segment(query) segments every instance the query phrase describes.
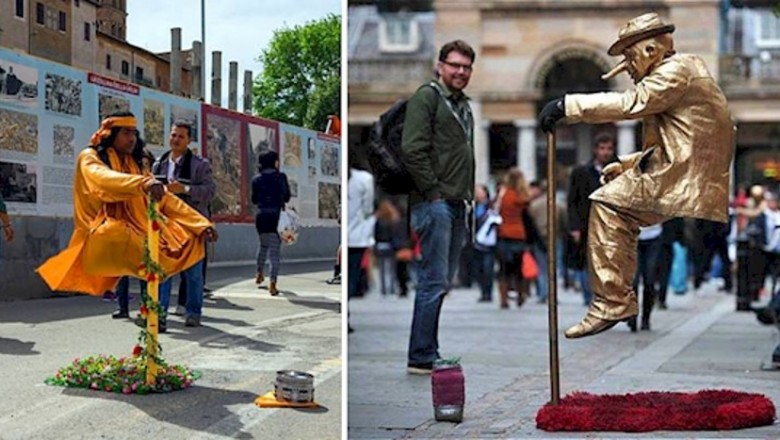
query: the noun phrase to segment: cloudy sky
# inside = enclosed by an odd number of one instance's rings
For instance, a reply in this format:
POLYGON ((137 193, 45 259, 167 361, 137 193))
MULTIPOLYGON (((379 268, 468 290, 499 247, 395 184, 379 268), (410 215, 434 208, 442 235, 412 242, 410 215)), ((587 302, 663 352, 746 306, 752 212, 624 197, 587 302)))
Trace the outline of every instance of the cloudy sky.
MULTIPOLYGON (((238 61, 238 110, 242 110, 243 71, 249 68, 255 77, 262 71, 262 65, 255 60, 268 45, 275 29, 304 24, 308 21, 319 19, 330 13, 341 15, 341 0, 205 0, 206 18, 206 63, 205 76, 207 97, 210 101, 211 51, 222 50, 222 96, 223 106, 227 106, 227 86, 229 61, 238 61)), ((197 0, 129 0, 128 5, 127 39, 130 43, 155 52, 169 51, 171 46, 171 28, 179 26, 182 30, 182 49, 190 49, 194 40, 201 40, 201 2, 197 0)))

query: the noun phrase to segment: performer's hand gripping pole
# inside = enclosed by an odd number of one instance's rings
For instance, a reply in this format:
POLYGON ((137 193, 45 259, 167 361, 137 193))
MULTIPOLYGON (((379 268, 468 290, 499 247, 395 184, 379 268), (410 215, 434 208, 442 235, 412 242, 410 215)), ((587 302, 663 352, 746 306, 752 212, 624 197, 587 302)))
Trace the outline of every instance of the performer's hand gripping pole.
POLYGON ((556 260, 557 219, 556 198, 556 171, 555 166, 556 152, 555 135, 554 131, 547 134, 547 225, 548 229, 547 240, 547 251, 548 315, 549 347, 550 361, 551 396, 551 403, 555 405, 559 404, 560 394, 558 336, 557 301, 557 288, 556 277, 557 273, 556 260))
MULTIPOLYGON (((147 357, 146 384, 152 386, 156 385, 156 379, 158 367, 154 359, 158 356, 158 317, 156 305, 159 303, 159 285, 161 280, 156 275, 147 283, 147 293, 155 306, 149 309, 146 321, 147 325, 147 331, 146 350, 147 357)), ((154 230, 153 226, 153 222, 158 220, 149 219, 147 227, 147 240, 149 251, 151 261, 155 264, 159 264, 159 230, 154 230)), ((155 218, 159 218, 159 204, 149 197, 148 202, 155 213, 155 218)))

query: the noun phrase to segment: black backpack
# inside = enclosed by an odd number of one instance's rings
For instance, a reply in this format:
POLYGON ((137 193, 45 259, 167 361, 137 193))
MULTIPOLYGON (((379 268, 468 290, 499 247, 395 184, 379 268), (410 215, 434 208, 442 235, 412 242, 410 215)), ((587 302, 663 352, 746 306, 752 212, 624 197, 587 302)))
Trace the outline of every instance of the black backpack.
MULTIPOLYGON (((389 195, 401 195, 410 193, 415 187, 411 176, 406 169, 402 159, 403 153, 401 148, 403 128, 408 98, 396 103, 380 116, 379 120, 372 126, 368 146, 368 160, 376 182, 383 192, 389 195)), ((432 87, 429 83, 421 87, 432 87)))

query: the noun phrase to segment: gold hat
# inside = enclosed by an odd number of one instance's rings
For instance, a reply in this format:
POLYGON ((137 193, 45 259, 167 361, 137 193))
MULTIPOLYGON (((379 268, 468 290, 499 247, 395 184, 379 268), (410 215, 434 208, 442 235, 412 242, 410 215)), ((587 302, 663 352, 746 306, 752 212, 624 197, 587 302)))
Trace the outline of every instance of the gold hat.
POLYGON ((647 13, 632 19, 620 29, 618 39, 608 50, 609 55, 616 56, 621 55, 624 49, 639 41, 658 35, 668 33, 673 33, 676 27, 672 24, 664 24, 657 13, 647 13))

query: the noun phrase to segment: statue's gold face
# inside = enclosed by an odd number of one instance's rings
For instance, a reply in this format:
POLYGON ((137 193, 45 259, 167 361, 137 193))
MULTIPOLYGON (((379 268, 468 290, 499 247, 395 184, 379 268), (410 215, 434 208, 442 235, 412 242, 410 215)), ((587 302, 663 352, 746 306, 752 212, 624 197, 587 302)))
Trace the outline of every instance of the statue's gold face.
POLYGON ((662 59, 664 52, 658 45, 654 39, 646 39, 638 42, 624 50, 623 53, 627 66, 627 71, 636 84, 651 71, 654 65, 662 59))

